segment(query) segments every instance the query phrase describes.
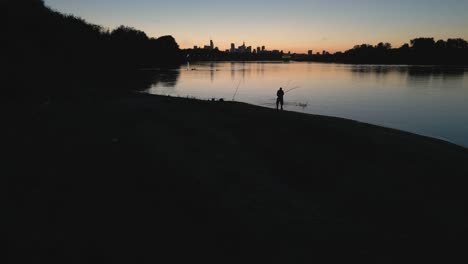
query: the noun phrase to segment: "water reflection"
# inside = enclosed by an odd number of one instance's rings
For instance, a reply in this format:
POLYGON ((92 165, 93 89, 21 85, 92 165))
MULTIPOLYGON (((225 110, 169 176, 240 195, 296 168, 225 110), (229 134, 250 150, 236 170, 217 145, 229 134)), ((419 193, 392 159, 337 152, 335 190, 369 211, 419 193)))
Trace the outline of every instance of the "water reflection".
POLYGON ((441 89, 446 89, 453 88, 457 82, 459 87, 463 86, 464 77, 466 69, 458 67, 447 67, 425 66, 397 66, 375 65, 352 65, 347 68, 355 77, 355 79, 361 79, 372 78, 385 81, 389 80, 398 83, 398 80, 407 80, 407 87, 424 88, 429 88, 432 86, 431 82, 437 82, 442 78, 443 82, 438 84, 441 89), (444 85, 448 82, 452 83, 452 85, 444 85))
POLYGON ((408 67, 408 77, 409 87, 430 88, 435 86, 441 89, 450 89, 459 88, 463 87, 464 74, 465 72, 463 68, 449 68, 427 67, 408 67))
POLYGON ((178 69, 163 69, 161 70, 150 70, 146 72, 147 76, 149 77, 151 81, 151 85, 148 87, 146 87, 146 90, 149 89, 154 86, 160 86, 168 88, 176 86, 178 82, 180 75, 180 70, 178 69))
POLYGON ((422 66, 418 67, 415 66, 411 67, 402 68, 407 70, 410 75, 423 76, 434 76, 432 75, 441 76, 445 76, 450 78, 457 77, 463 77, 464 74, 466 70, 465 68, 455 67, 433 67, 435 66, 425 67, 422 66))
POLYGON ((405 75, 415 76, 429 78, 433 76, 438 76, 450 78, 463 78, 466 70, 465 68, 455 67, 446 67, 424 66, 397 66, 375 65, 354 65, 349 67, 349 69, 352 73, 357 74, 369 75, 370 74, 390 74, 395 73, 405 75))
POLYGON ((235 79, 235 63, 231 62, 230 67, 230 72, 231 80, 234 81, 235 79))
POLYGON ((403 68, 398 67, 394 67, 375 65, 354 65, 349 67, 349 68, 352 73, 368 75, 369 73, 380 74, 387 74, 394 71, 399 71, 403 69, 403 68))

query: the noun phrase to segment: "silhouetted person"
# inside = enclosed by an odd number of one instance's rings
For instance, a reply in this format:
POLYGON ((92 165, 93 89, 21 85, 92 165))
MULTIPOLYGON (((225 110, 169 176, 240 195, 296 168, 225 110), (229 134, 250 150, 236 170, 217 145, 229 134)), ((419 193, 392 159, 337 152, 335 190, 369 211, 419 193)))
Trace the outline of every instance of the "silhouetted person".
POLYGON ((280 88, 277 92, 277 98, 276 107, 277 111, 279 109, 279 105, 281 105, 281 110, 283 110, 284 98, 284 94, 285 94, 282 88, 280 88))

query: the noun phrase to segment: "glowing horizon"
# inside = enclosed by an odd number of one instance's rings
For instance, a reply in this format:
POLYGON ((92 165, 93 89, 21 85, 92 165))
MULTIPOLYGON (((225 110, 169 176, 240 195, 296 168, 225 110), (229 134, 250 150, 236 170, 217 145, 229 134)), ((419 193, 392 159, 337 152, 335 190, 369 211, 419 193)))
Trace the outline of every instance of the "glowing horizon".
POLYGON ((130 26, 143 31, 150 37, 173 35, 182 49, 208 45, 210 38, 220 50, 229 49, 232 42, 240 46, 243 41, 254 48, 265 45, 269 51, 275 49, 295 53, 305 53, 310 49, 315 53, 324 50, 331 52, 348 50, 355 45, 365 43, 374 45, 380 42, 389 42, 396 48, 416 37, 432 37, 436 39, 461 38, 468 39, 468 16, 464 13, 468 8, 468 1, 449 0, 444 2, 433 0, 417 0, 411 1, 395 0, 390 2, 386 1, 357 0, 352 2, 347 0, 317 0, 313 1, 297 0, 290 0, 286 3, 278 0, 236 1, 207 0, 191 1, 172 1, 168 2, 145 0, 125 1, 93 0, 71 1, 61 0, 45 0, 46 5, 61 12, 73 14, 83 18, 87 21, 112 29, 120 25, 130 26))

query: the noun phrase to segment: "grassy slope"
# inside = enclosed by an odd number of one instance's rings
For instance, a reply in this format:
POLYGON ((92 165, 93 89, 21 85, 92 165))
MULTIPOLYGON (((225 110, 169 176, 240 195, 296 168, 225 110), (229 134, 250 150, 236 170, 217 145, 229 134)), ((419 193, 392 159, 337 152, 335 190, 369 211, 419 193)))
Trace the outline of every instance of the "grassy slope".
POLYGON ((174 262, 202 260, 223 263, 237 262, 284 263, 358 261, 365 263, 419 262, 463 256, 463 244, 456 244, 456 239, 465 236, 467 228, 465 183, 468 172, 468 152, 463 148, 436 140, 343 119, 284 112, 238 103, 221 103, 142 95, 134 95, 123 99, 116 98, 98 102, 53 103, 39 108, 20 111, 11 106, 3 113, 16 113, 5 120, 7 136, 4 142, 9 155, 5 162, 7 200, 8 230, 11 263, 32 261, 70 263, 72 258, 79 262, 146 263, 169 257, 174 262))

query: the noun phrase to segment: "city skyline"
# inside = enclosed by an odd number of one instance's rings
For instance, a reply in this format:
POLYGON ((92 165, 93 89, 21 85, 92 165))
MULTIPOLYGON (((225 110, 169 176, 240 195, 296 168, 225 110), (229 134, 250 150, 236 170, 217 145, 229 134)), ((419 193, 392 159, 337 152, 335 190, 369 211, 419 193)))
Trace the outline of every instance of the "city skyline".
MULTIPOLYGON (((229 48, 220 48, 214 44, 213 38, 209 40, 209 45, 195 45, 192 47, 186 49, 192 49, 197 50, 195 49, 216 50, 223 51, 231 53, 257 53, 266 52, 264 53, 273 52, 279 52, 283 53, 283 50, 276 49, 272 50, 268 50, 266 46, 264 45, 257 46, 255 45, 246 45, 246 43, 244 40, 242 45, 237 46, 235 42, 231 43, 229 48)), ((290 53, 290 51, 285 51, 285 53, 290 53)))
POLYGON ((175 1, 169 2, 142 0, 133 1, 87 0, 76 2, 57 0, 44 0, 47 5, 59 11, 76 15, 88 21, 111 29, 121 25, 127 25, 144 31, 151 37, 170 35, 175 37, 181 48, 186 49, 202 44, 206 45, 207 39, 216 39, 216 46, 223 51, 230 48, 232 42, 246 41, 253 47, 266 45, 272 50, 281 50, 297 53, 306 53, 310 50, 319 51, 326 50, 330 52, 343 51, 351 48, 355 45, 366 43, 375 45, 380 42, 388 42, 397 47, 416 37, 432 37, 436 39, 461 38, 468 39, 468 19, 464 11, 468 9, 468 2, 451 0, 442 2, 433 0, 425 1, 380 1, 360 0, 356 1, 324 0, 311 1, 291 0, 287 4, 282 1, 223 1, 202 0, 197 2, 187 1, 175 1))

